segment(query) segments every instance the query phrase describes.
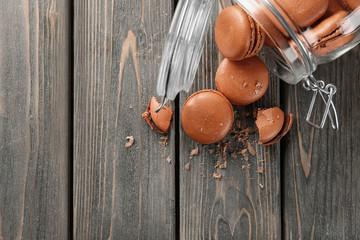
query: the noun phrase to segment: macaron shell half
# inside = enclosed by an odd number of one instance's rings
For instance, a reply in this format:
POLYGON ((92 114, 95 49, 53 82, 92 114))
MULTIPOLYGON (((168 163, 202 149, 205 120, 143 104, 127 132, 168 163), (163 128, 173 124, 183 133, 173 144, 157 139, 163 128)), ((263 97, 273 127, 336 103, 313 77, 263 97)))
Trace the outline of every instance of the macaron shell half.
POLYGON ((225 58, 220 64, 216 74, 215 81, 217 89, 228 98, 231 103, 235 105, 240 105, 242 106, 250 104, 256 101, 264 95, 268 87, 269 82, 269 78, 268 71, 264 63, 256 56, 244 59, 238 62, 233 62, 225 58))
POLYGON ((276 2, 283 8, 294 21, 297 25, 301 27, 305 27, 309 26, 314 23, 323 16, 326 11, 328 7, 329 0, 277 0, 276 2))
POLYGON ((225 57, 235 61, 243 59, 246 54, 251 46, 252 42, 251 36, 252 30, 248 15, 246 13, 241 7, 237 5, 238 6, 231 6, 224 9, 219 15, 216 22, 215 29, 215 39, 219 50, 225 57))
POLYGON ((257 116, 256 122, 255 122, 259 132, 259 143, 266 143, 275 138, 279 133, 283 127, 284 125, 284 112, 280 109, 276 107, 272 108, 266 109, 259 109, 257 116))
POLYGON ((202 144, 209 144, 214 143, 224 138, 231 129, 234 119, 234 114, 232 105, 220 92, 208 89, 196 92, 187 99, 182 109, 182 115, 181 119, 183 128, 187 135, 195 141, 202 144))
POLYGON ((169 107, 165 106, 157 113, 155 112, 156 110, 161 104, 155 97, 152 97, 148 104, 147 109, 147 111, 142 114, 142 116, 146 121, 152 129, 160 133, 165 133, 169 132, 173 115, 173 109, 169 107))

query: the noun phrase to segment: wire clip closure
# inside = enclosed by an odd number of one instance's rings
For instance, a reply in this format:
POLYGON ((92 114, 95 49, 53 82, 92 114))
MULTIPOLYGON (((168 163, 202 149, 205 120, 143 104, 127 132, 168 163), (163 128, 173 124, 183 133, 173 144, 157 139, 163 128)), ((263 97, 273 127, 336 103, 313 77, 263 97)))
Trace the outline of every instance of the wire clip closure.
POLYGON ((328 116, 331 123, 332 128, 336 130, 339 128, 338 118, 336 109, 332 99, 337 90, 336 86, 332 84, 325 85, 325 82, 321 80, 316 80, 314 76, 310 75, 309 77, 303 80, 303 86, 305 90, 309 91, 313 91, 313 94, 311 102, 306 118, 306 122, 313 127, 318 130, 323 129, 328 116), (317 124, 311 121, 310 119, 315 105, 316 99, 319 94, 322 100, 325 104, 325 108, 320 125, 317 124))

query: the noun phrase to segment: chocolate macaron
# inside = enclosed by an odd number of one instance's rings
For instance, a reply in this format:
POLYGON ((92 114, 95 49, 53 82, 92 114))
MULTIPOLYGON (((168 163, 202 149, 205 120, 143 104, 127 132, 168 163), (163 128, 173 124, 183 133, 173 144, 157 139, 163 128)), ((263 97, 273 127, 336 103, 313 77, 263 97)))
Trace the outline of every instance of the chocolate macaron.
POLYGON ((240 105, 242 106, 250 104, 256 101, 264 95, 268 87, 269 82, 269 78, 268 71, 264 63, 257 56, 253 56, 255 57, 247 58, 237 62, 233 62, 226 58, 220 64, 216 74, 215 81, 217 89, 224 95, 228 98, 231 103, 235 105, 240 105))
POLYGON ((314 23, 323 16, 328 8, 329 0, 277 0, 276 2, 287 12, 289 16, 297 25, 301 27, 305 27, 309 26, 314 23))
POLYGON ((327 18, 322 21, 312 29, 306 32, 305 33, 308 41, 315 51, 319 56, 323 56, 343 46, 348 43, 354 38, 354 34, 344 34, 344 30, 343 27, 344 21, 348 15, 348 12, 344 11, 339 11, 327 18))
POLYGON ((360 0, 338 0, 340 4, 344 7, 345 10, 350 11, 354 10, 358 7, 360 6, 360 0))
POLYGON ((219 50, 223 56, 233 61, 238 61, 243 59, 249 57, 256 55, 261 49, 264 43, 265 39, 265 33, 260 27, 240 6, 236 5, 225 8, 219 15, 216 22, 215 29, 215 39, 219 50))
POLYGON ((202 144, 210 144, 218 141, 225 137, 231 128, 234 120, 234 114, 232 104, 220 92, 208 89, 199 91, 193 94, 186 100, 182 109, 181 118, 183 128, 187 135, 195 141, 202 144))

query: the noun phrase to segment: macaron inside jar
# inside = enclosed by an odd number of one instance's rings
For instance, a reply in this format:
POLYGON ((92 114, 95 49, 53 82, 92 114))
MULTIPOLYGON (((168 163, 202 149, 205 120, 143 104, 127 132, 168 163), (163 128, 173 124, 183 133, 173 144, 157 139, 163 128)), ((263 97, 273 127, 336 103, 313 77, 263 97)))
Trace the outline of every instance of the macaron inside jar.
POLYGON ((215 39, 219 50, 223 56, 233 61, 238 61, 243 59, 249 57, 256 55, 261 49, 264 43, 265 39, 265 32, 261 28, 240 6, 236 5, 225 8, 219 15, 216 22, 215 29, 215 39))
POLYGON ((231 129, 234 119, 233 107, 226 97, 219 92, 214 90, 206 89, 208 90, 202 90, 195 93, 186 100, 182 109, 181 118, 182 126, 187 135, 196 142, 203 144, 209 144, 214 143, 224 138, 231 129))
POLYGON ((220 64, 216 74, 215 81, 217 89, 225 96, 227 97, 232 104, 244 106, 252 103, 256 101, 262 97, 267 90, 269 83, 269 76, 268 71, 265 65, 259 57, 256 56, 236 62, 233 62, 226 58, 220 64))

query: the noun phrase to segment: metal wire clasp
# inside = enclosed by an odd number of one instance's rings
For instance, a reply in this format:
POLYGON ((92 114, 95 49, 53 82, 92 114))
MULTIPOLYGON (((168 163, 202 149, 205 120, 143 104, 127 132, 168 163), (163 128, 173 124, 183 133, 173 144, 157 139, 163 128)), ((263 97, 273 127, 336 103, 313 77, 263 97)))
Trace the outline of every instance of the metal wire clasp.
POLYGON ((313 95, 309 109, 306 118, 306 122, 312 126, 317 129, 322 129, 326 122, 328 116, 331 123, 332 128, 336 130, 339 128, 338 118, 336 109, 332 100, 334 95, 337 90, 336 86, 332 84, 325 85, 324 81, 320 80, 316 80, 314 76, 310 75, 309 77, 303 80, 303 86, 305 90, 309 91, 313 91, 313 95), (318 94, 322 97, 321 98, 325 104, 325 108, 320 125, 312 122, 310 120, 318 94))

